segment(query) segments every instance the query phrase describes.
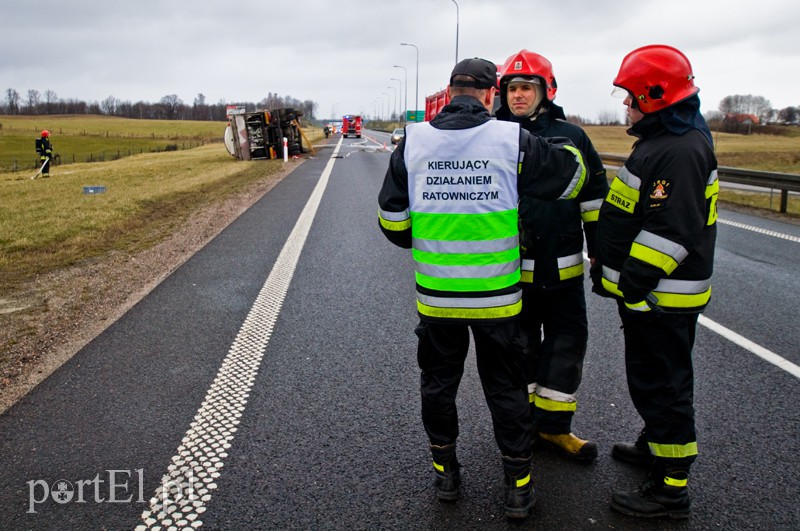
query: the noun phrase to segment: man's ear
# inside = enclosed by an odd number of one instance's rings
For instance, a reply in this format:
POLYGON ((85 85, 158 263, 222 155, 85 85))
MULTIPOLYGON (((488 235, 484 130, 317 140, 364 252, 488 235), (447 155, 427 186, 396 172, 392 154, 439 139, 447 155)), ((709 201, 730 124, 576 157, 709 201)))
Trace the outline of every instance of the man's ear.
POLYGON ((491 89, 486 90, 483 103, 487 110, 491 111, 493 107, 495 91, 498 90, 494 87, 489 88, 491 89))

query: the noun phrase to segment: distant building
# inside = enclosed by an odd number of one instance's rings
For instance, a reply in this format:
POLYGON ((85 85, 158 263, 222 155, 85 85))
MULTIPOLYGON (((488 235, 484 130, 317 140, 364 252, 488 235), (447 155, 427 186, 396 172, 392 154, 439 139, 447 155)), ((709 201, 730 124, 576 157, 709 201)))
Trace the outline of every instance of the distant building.
POLYGON ((745 125, 756 125, 760 124, 759 119, 756 115, 752 114, 738 114, 730 113, 725 115, 725 121, 736 122, 734 123, 745 125))

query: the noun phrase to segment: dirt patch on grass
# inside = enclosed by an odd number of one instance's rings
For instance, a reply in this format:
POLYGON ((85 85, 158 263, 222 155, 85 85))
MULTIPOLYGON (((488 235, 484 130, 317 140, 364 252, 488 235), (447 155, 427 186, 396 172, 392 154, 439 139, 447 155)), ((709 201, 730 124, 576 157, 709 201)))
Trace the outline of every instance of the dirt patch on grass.
POLYGON ((0 298, 0 410, 0 414, 55 370, 120 317, 215 236, 301 163, 300 159, 291 161, 279 172, 218 203, 200 208, 166 238, 152 248, 133 254, 113 252, 68 268, 35 277, 0 298))

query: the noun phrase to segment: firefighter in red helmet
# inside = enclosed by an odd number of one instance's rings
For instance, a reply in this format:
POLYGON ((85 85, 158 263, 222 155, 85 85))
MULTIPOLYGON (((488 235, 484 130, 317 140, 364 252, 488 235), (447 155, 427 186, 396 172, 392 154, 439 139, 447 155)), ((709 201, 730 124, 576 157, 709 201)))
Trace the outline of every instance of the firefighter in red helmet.
POLYGON ((516 122, 532 133, 546 137, 567 137, 584 155, 587 168, 587 182, 579 195, 570 201, 548 202, 530 197, 521 198, 519 205, 521 232, 523 304, 522 322, 528 336, 527 378, 530 404, 538 441, 554 447, 573 459, 589 463, 597 457, 597 445, 572 433, 572 419, 577 407, 577 391, 582 378, 582 368, 587 347, 588 329, 584 288, 583 248, 585 239, 590 260, 595 256, 595 234, 599 209, 608 189, 604 166, 590 139, 580 127, 567 122, 563 109, 554 103, 557 86, 550 61, 538 54, 523 49, 507 59, 500 72, 500 106, 496 113, 497 119, 516 122))
POLYGON ((618 172, 600 211, 597 238, 597 260, 592 269, 593 291, 616 299, 624 333, 626 377, 631 398, 645 425, 636 443, 616 443, 611 455, 621 461, 649 468, 648 479, 636 490, 614 492, 610 507, 631 516, 685 518, 691 513, 688 486, 689 468, 699 454, 694 420, 692 351, 698 317, 709 301, 716 234, 717 166, 711 134, 700 112, 700 103, 691 65, 684 54, 671 46, 651 45, 634 50, 625 57, 613 83, 623 94, 631 126, 627 133, 637 138, 629 158, 618 172))
POLYGON ((36 151, 40 158, 40 164, 42 165, 41 174, 43 178, 47 178, 50 176, 49 171, 52 155, 52 145, 49 139, 51 133, 47 130, 42 130, 40 138, 36 139, 36 151))

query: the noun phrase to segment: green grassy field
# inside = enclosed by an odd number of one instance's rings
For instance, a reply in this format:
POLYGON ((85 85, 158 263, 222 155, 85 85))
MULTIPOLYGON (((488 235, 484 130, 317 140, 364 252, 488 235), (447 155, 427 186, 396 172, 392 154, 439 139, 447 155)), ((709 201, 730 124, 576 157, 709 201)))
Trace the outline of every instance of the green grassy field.
MULTIPOLYGON (((132 253, 151 246, 164 238, 196 209, 222 200, 268 178, 282 169, 284 161, 240 161, 230 156, 220 141, 187 150, 139 154, 108 162, 66 164, 51 168, 52 178, 30 180, 35 171, 0 172, 0 292, 6 292, 39 274, 61 268, 114 251, 132 253), (82 188, 96 185, 106 187, 106 194, 84 194, 82 188)), ((137 124, 137 120, 101 119, 95 123, 90 119, 64 123, 73 125, 75 129, 62 128, 64 138, 73 131, 100 131, 99 127, 107 128, 110 134, 96 137, 119 142, 128 125, 137 126, 137 133, 167 139, 212 139, 212 130, 220 140, 226 124, 193 122, 176 125, 172 122, 137 124), (192 124, 199 129, 193 133, 192 124)), ((322 136, 322 131, 310 128, 303 130, 313 144, 322 136)), ((3 118, 3 136, 10 133, 3 118)), ((54 132, 54 144, 58 150, 58 133, 54 132)), ((50 124, 59 121, 43 120, 50 124)))
POLYGON ((61 164, 96 161, 108 161, 135 154, 164 151, 169 146, 179 149, 185 149, 212 142, 221 142, 226 122, 155 120, 139 120, 89 115, 76 116, 0 116, 0 171, 23 170, 37 169, 38 159, 35 150, 35 141, 44 129, 50 131, 54 152, 59 155, 61 164))

